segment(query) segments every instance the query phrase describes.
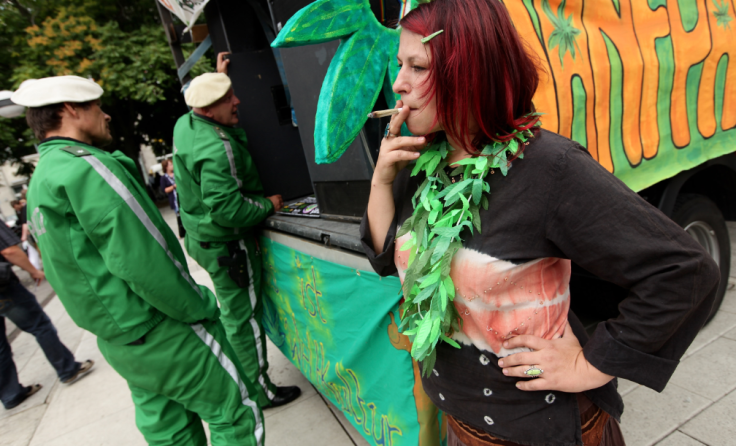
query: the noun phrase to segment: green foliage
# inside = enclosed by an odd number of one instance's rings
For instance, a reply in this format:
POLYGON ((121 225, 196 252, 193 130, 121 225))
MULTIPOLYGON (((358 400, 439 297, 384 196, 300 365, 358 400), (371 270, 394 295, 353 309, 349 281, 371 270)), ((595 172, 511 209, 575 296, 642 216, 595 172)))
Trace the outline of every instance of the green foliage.
POLYGON ((730 25, 729 23, 732 19, 729 13, 729 7, 728 0, 712 0, 713 3, 716 9, 712 11, 714 16, 717 20, 717 26, 724 27, 722 28, 730 29, 730 25))
POLYGON ((542 0, 542 8, 545 14, 556 29, 550 35, 548 41, 548 48, 551 50, 558 46, 558 50, 561 66, 564 66, 563 59, 565 55, 569 50, 574 61, 576 54, 575 49, 577 46, 578 53, 583 54, 576 41, 576 36, 582 32, 573 26, 572 18, 572 14, 565 18, 564 12, 566 0, 561 1, 556 15, 552 10, 549 4, 548 0, 542 0))
POLYGON ((450 276, 451 264, 454 255, 462 246, 461 234, 468 232, 481 231, 480 208, 488 209, 487 195, 491 189, 485 179, 491 169, 499 169, 505 176, 509 166, 508 158, 515 156, 531 134, 530 130, 515 133, 514 138, 507 142, 495 142, 484 147, 479 156, 464 159, 454 164, 453 176, 463 174, 459 182, 452 183, 444 172, 449 163, 445 160, 449 152, 453 150, 445 140, 437 141, 420 155, 412 171, 411 177, 423 173, 426 177, 412 198, 414 213, 402 225, 397 234, 397 239, 409 233, 410 237, 401 247, 400 251, 409 251, 409 260, 402 288, 405 297, 400 328, 406 328, 404 332, 412 341, 411 357, 423 362, 423 375, 428 376, 435 362, 435 346, 441 340, 460 348, 449 336, 460 329, 461 318, 452 302, 455 296, 455 287, 450 276))
MULTIPOLYGON (((129 0, 125 2, 104 2, 97 0, 0 0, 0 27, 4 28, 0 36, 0 71, 6 74, 0 81, 0 89, 14 89, 26 79, 69 74, 92 78, 106 90, 102 98, 103 108, 112 118, 111 124, 114 140, 112 149, 118 149, 137 160, 140 145, 156 141, 153 149, 164 150, 171 146, 172 131, 176 119, 187 111, 182 97, 173 59, 158 17, 155 0, 129 0)), ((35 141, 21 117, 9 120, 0 118, 0 162, 10 159, 17 162, 35 141)), ((214 71, 214 66, 208 58, 202 58, 192 71, 193 76, 209 71, 214 71)))

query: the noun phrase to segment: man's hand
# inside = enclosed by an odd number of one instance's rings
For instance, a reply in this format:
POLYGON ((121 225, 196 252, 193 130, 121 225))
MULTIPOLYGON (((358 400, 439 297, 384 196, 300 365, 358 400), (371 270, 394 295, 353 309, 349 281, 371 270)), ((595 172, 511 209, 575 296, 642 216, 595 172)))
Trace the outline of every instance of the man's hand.
POLYGON ((523 335, 512 338, 504 342, 504 348, 511 349, 522 347, 532 348, 534 351, 513 354, 499 360, 499 364, 505 375, 522 378, 528 378, 523 372, 533 365, 544 371, 540 377, 517 382, 517 388, 527 391, 548 390, 556 390, 571 393, 577 393, 603 386, 614 378, 598 370, 585 359, 581 345, 568 324, 562 338, 547 340, 531 335, 523 335))
POLYGON ((220 73, 228 74, 228 66, 230 62, 228 59, 224 59, 224 56, 231 54, 228 52, 220 52, 217 56, 217 72, 220 73))
POLYGON ((36 281, 36 285, 40 285, 43 280, 45 280, 45 273, 42 271, 36 269, 35 271, 31 272, 30 271, 30 276, 36 281))
POLYGON ((277 212, 282 209, 283 205, 283 200, 281 195, 276 195, 272 196, 266 197, 268 199, 273 203, 274 208, 274 212, 277 212))
POLYGON ((45 274, 34 267, 30 262, 24 251, 17 245, 13 245, 3 249, 0 253, 7 261, 22 268, 30 274, 32 278, 36 280, 37 286, 43 280, 45 279, 45 274))

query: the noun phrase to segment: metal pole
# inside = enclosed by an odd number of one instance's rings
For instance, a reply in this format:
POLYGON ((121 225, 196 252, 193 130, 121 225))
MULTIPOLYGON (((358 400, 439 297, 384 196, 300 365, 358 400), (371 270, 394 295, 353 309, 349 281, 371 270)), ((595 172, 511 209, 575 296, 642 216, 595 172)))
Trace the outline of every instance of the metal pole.
MULTIPOLYGON (((177 68, 177 70, 186 62, 180 45, 178 36, 175 35, 173 20, 170 11, 163 6, 158 0, 154 0, 156 2, 162 24, 177 68)), ((191 79, 191 75, 187 74, 181 79, 182 85, 186 85, 191 79)))

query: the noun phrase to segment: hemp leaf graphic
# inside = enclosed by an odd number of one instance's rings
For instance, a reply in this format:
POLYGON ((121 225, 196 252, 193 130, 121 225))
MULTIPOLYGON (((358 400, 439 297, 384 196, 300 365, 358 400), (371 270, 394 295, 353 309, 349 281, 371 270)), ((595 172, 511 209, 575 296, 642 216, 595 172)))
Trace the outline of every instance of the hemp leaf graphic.
POLYGON ((732 18, 729 13, 729 7, 728 0, 712 0, 713 3, 717 10, 712 11, 714 16, 717 20, 717 26, 718 26, 731 30, 729 22, 733 19, 732 18))
POLYGON ((556 29, 550 35, 548 41, 548 48, 551 50, 558 46, 559 57, 561 65, 564 69, 563 57, 569 50, 574 61, 576 56, 575 47, 577 47, 579 54, 583 54, 576 41, 576 36, 582 32, 573 26, 572 19, 572 13, 565 19, 564 11, 566 0, 561 1, 556 15, 552 10, 549 4, 548 0, 542 0, 542 8, 545 14, 556 29))
POLYGON ((383 27, 370 9, 369 0, 317 0, 302 9, 289 19, 273 42, 271 47, 282 48, 309 45, 340 39, 340 44, 330 64, 320 92, 315 123, 315 162, 320 163, 332 163, 340 157, 360 132, 379 95, 383 91, 389 105, 393 105, 397 99, 390 87, 398 72, 396 57, 399 41, 399 30, 383 27))

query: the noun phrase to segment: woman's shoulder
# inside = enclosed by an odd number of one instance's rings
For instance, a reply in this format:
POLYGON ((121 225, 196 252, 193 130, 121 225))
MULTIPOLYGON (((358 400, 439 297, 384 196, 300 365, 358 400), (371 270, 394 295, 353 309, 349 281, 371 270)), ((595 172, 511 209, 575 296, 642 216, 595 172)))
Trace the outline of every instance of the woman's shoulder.
POLYGON ((523 164, 526 164, 528 167, 548 170, 552 172, 559 171, 565 168, 572 158, 577 163, 581 162, 585 164, 590 163, 588 162, 597 164, 586 148, 579 143, 566 137, 544 129, 539 129, 524 150, 523 164))

